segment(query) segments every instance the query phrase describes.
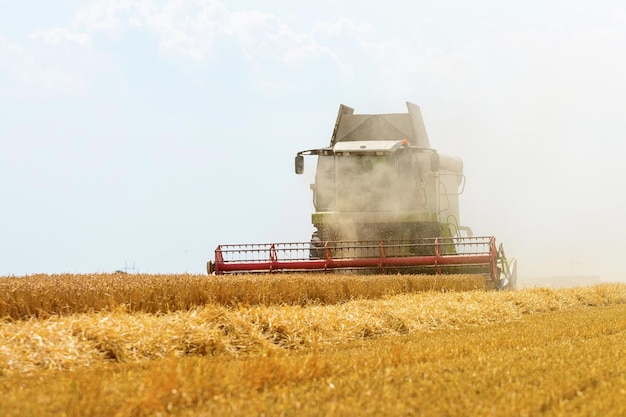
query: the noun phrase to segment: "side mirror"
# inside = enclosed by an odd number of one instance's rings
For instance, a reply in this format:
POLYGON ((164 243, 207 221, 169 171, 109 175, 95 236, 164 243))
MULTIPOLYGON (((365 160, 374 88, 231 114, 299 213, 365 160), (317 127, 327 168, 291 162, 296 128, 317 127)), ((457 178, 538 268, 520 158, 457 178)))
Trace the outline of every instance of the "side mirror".
POLYGON ((295 158, 295 173, 298 174, 302 174, 304 171, 304 157, 301 155, 297 155, 295 158))

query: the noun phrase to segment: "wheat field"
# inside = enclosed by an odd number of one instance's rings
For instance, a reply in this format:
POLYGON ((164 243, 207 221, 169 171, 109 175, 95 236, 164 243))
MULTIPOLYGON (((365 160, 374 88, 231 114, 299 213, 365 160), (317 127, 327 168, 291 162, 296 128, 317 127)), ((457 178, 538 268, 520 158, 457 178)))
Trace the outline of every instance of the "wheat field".
POLYGON ((246 305, 305 304, 335 304, 357 298, 378 298, 385 295, 420 292, 427 290, 445 291, 449 290, 464 291, 481 288, 484 284, 482 276, 466 275, 432 276, 416 275, 364 275, 324 274, 277 274, 220 276, 192 275, 140 275, 114 274, 68 275, 61 274, 0 278, 0 316, 18 319, 110 310, 122 305, 129 311, 136 312, 156 313, 183 310, 208 304, 231 306, 246 305))
POLYGON ((503 415, 623 415, 626 411, 626 364, 622 347, 626 339, 626 284, 611 284, 559 290, 540 288, 508 292, 490 292, 478 289, 480 282, 473 277, 367 276, 303 275, 214 276, 68 275, 0 278, 0 393, 0 415, 121 415, 503 415))

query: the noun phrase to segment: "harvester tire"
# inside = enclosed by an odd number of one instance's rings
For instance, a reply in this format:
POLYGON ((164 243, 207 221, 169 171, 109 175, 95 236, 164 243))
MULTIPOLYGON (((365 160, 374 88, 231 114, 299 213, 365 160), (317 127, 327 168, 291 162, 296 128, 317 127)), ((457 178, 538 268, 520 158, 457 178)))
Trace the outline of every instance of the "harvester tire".
POLYGON ((310 242, 309 259, 324 259, 324 244, 322 240, 319 235, 319 231, 314 231, 310 242))

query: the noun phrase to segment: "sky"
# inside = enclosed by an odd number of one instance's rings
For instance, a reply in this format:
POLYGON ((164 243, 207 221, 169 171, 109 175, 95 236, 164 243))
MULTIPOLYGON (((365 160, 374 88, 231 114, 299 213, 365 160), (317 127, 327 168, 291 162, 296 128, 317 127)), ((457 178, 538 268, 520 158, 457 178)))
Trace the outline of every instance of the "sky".
POLYGON ((505 246, 507 254, 518 259, 519 276, 598 275, 604 281, 626 281, 626 266, 622 262, 626 207, 624 161, 626 129, 626 5, 617 1, 400 1, 372 2, 324 1, 102 0, 0 1, 0 275, 112 272, 121 269, 145 273, 203 273, 218 244, 308 241, 313 230, 310 219, 315 158, 307 158, 303 177, 293 173, 293 159, 297 151, 328 146, 339 104, 346 104, 359 113, 405 113, 407 100, 420 105, 432 147, 463 159, 466 188, 460 199, 461 223, 471 227, 476 235, 492 235, 505 246))

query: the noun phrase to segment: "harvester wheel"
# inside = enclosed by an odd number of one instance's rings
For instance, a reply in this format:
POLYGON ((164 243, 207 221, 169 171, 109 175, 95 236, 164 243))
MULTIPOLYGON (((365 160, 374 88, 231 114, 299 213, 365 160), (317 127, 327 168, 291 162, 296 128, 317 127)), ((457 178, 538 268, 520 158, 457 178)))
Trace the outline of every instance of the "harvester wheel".
POLYGON ((212 275, 215 270, 214 265, 212 261, 208 261, 206 267, 207 265, 207 273, 210 275, 212 275))
POLYGON ((324 259, 324 244, 322 240, 319 235, 319 231, 313 232, 310 244, 309 257, 311 259, 324 259))
POLYGON ((496 278, 497 282, 494 282, 496 289, 501 290, 514 290, 517 286, 517 262, 516 258, 507 258, 504 249, 502 242, 499 246, 497 253, 497 274, 496 278))
POLYGON ((518 259, 514 258, 509 262, 509 269, 508 273, 509 283, 509 288, 507 289, 513 290, 517 289, 517 260, 518 259))
POLYGON ((506 259, 502 262, 501 267, 498 268, 499 272, 499 283, 498 285, 500 290, 512 290, 516 289, 517 285, 517 260, 514 258, 510 259, 506 259))

